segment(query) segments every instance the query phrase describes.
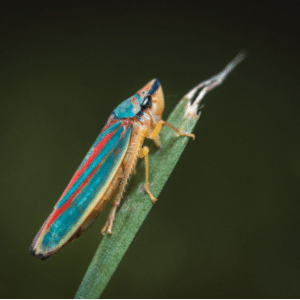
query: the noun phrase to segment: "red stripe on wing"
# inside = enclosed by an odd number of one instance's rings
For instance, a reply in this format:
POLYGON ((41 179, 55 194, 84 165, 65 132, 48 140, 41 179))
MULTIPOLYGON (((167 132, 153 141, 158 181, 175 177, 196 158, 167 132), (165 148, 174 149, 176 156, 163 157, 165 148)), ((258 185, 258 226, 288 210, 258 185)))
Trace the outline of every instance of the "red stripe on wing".
MULTIPOLYGON (((103 137, 100 142, 96 145, 93 151, 87 160, 81 168, 75 172, 75 173, 65 190, 59 200, 60 201, 65 195, 68 191, 86 170, 95 158, 100 152, 108 141, 115 133, 119 128, 117 128, 117 129, 103 137)), ((58 209, 53 212, 47 223, 46 228, 49 228, 62 213, 71 205, 72 201, 74 198, 82 189, 88 182, 98 169, 99 169, 100 165, 98 165, 89 175, 76 190, 64 204, 58 209)))
POLYGON ((66 203, 65 203, 58 209, 53 212, 52 215, 47 223, 46 228, 48 228, 50 227, 52 223, 54 223, 57 218, 69 207, 71 203, 74 198, 82 189, 88 182, 98 169, 99 169, 100 165, 98 165, 91 173, 82 183, 78 188, 68 200, 66 203))
MULTIPOLYGON (((85 171, 89 166, 95 158, 103 148, 108 141, 115 133, 119 128, 117 129, 111 133, 103 137, 99 143, 95 147, 92 153, 85 163, 84 164, 79 170, 77 170, 69 183, 63 193, 59 200, 60 201, 65 195, 68 191, 79 178, 85 171)), ((67 203, 70 201, 68 200, 66 203, 67 203)), ((65 204, 62 206, 63 207, 65 204)))

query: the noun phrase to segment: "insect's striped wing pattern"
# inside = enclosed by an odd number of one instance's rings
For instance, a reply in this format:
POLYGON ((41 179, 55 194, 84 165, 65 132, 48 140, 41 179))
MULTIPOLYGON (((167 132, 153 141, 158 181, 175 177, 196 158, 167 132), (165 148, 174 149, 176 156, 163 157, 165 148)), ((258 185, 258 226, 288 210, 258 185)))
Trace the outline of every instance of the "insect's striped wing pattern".
POLYGON ((117 171, 123 159, 129 144, 131 133, 131 124, 124 125, 122 121, 118 121, 109 127, 99 135, 95 142, 76 172, 48 218, 45 222, 32 243, 30 251, 33 255, 41 258, 46 257, 55 252, 65 244, 76 232, 93 211, 108 187, 117 171))

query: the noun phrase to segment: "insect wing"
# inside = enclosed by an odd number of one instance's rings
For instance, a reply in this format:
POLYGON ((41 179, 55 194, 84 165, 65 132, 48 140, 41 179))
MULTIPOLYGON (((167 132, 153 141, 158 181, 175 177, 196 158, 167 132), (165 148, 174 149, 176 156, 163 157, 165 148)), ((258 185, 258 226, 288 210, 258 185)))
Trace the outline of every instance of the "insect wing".
POLYGON ((55 252, 67 243, 93 211, 111 182, 121 163, 127 150, 129 144, 131 133, 131 125, 123 125, 122 121, 118 121, 101 133, 98 137, 72 178, 70 182, 48 218, 43 225, 33 241, 30 250, 31 254, 40 258, 45 258, 55 252))

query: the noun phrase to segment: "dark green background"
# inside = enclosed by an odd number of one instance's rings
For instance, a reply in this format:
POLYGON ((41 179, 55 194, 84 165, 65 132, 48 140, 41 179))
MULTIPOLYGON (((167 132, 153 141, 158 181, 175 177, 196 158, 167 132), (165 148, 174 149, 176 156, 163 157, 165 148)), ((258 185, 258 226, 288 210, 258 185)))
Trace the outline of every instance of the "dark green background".
POLYGON ((218 72, 242 49, 248 50, 248 57, 229 77, 224 84, 206 97, 204 110, 195 132, 197 141, 190 142, 154 207, 143 225, 103 294, 104 298, 237 298, 300 298, 300 210, 299 71, 299 35, 298 28, 299 8, 285 1, 256 5, 245 2, 233 3, 226 1, 221 5, 214 1, 209 4, 202 2, 163 3, 150 1, 139 4, 111 1, 63 1, 63 3, 46 1, 9 1, 0 10, 0 34, 1 210, 0 296, 6 298, 69 298, 73 297, 101 238, 100 231, 106 216, 102 215, 90 230, 43 263, 27 254, 29 245, 114 108, 153 78, 158 78, 162 84, 166 100, 165 119, 182 96, 196 84, 218 72))

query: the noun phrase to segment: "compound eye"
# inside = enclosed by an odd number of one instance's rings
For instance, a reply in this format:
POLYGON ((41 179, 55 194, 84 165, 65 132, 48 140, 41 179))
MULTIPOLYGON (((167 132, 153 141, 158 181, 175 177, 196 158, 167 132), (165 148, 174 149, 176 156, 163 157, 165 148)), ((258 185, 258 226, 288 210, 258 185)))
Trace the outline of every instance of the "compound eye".
POLYGON ((141 109, 144 110, 147 108, 152 106, 152 99, 150 95, 147 95, 149 96, 145 97, 141 105, 141 109))

